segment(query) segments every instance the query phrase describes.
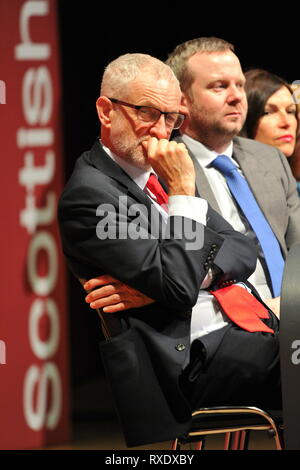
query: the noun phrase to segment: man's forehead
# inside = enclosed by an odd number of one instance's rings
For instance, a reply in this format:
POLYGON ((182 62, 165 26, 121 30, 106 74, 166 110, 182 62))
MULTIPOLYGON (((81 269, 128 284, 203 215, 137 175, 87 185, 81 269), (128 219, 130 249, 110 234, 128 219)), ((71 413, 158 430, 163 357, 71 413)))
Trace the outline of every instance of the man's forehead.
POLYGON ((213 52, 198 52, 191 57, 188 62, 189 67, 191 72, 193 72, 200 76, 207 76, 211 74, 220 74, 227 73, 231 71, 243 75, 240 63, 238 58, 230 49, 225 51, 213 52))
POLYGON ((130 97, 136 100, 141 100, 148 99, 151 101, 162 98, 163 99, 180 99, 181 94, 179 85, 176 79, 171 77, 158 77, 152 74, 141 73, 131 84, 128 88, 129 94, 130 92, 130 97))
POLYGON ((143 70, 138 74, 133 83, 137 83, 140 87, 145 86, 145 87, 152 86, 156 86, 160 88, 168 88, 173 87, 179 85, 175 77, 171 75, 163 74, 158 74, 150 69, 146 69, 148 70, 143 70))

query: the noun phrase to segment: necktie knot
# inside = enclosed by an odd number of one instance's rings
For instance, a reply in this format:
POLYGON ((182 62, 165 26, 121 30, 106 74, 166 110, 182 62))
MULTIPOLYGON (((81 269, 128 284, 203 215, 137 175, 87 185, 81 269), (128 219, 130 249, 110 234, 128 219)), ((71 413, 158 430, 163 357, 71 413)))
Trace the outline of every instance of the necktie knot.
POLYGON ((220 155, 214 159, 211 164, 211 166, 217 169, 223 174, 227 177, 232 171, 237 170, 237 166, 230 160, 230 158, 225 155, 220 155))
POLYGON ((168 197, 167 193, 166 193, 158 180, 158 178, 152 173, 151 173, 147 182, 146 186, 156 198, 157 201, 159 205, 164 205, 168 204, 168 197))

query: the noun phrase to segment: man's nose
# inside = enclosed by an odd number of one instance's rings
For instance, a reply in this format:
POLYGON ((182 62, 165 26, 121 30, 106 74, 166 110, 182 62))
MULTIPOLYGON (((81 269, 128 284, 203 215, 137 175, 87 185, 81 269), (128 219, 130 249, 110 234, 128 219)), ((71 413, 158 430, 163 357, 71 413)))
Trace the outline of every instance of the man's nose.
POLYGON ((238 87, 234 85, 230 87, 228 97, 228 101, 231 102, 241 102, 245 95, 245 91, 244 88, 238 87))
POLYGON ((153 124, 150 129, 150 135, 159 139, 168 139, 170 134, 170 130, 166 125, 165 118, 166 117, 162 114, 158 120, 154 123, 153 124))

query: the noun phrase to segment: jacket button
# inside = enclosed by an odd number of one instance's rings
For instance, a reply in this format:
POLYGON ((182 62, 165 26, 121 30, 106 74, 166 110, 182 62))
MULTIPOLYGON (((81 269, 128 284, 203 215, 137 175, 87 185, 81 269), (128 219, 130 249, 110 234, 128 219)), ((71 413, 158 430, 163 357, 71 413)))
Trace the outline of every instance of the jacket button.
POLYGON ((179 344, 175 346, 175 349, 180 352, 185 350, 185 348, 186 348, 184 344, 179 344))

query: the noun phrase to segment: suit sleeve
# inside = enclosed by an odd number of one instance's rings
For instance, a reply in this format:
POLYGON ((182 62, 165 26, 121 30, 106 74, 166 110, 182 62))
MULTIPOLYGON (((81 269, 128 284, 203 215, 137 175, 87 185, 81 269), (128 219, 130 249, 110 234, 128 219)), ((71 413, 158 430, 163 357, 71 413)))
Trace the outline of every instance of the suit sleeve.
POLYGON ((149 233, 147 214, 137 216, 121 213, 119 203, 119 195, 112 195, 111 188, 102 184, 86 186, 67 188, 60 201, 58 214, 63 248, 71 269, 76 276, 88 278, 105 274, 109 274, 128 284, 164 305, 176 309, 193 307, 197 300, 200 286, 208 271, 212 266, 216 266, 220 277, 241 280, 246 280, 256 268, 256 249, 248 239, 234 230, 225 220, 209 208, 207 226, 185 217, 169 216, 164 238, 156 237, 149 233), (101 206, 103 210, 99 212, 99 203, 105 201, 101 206))

